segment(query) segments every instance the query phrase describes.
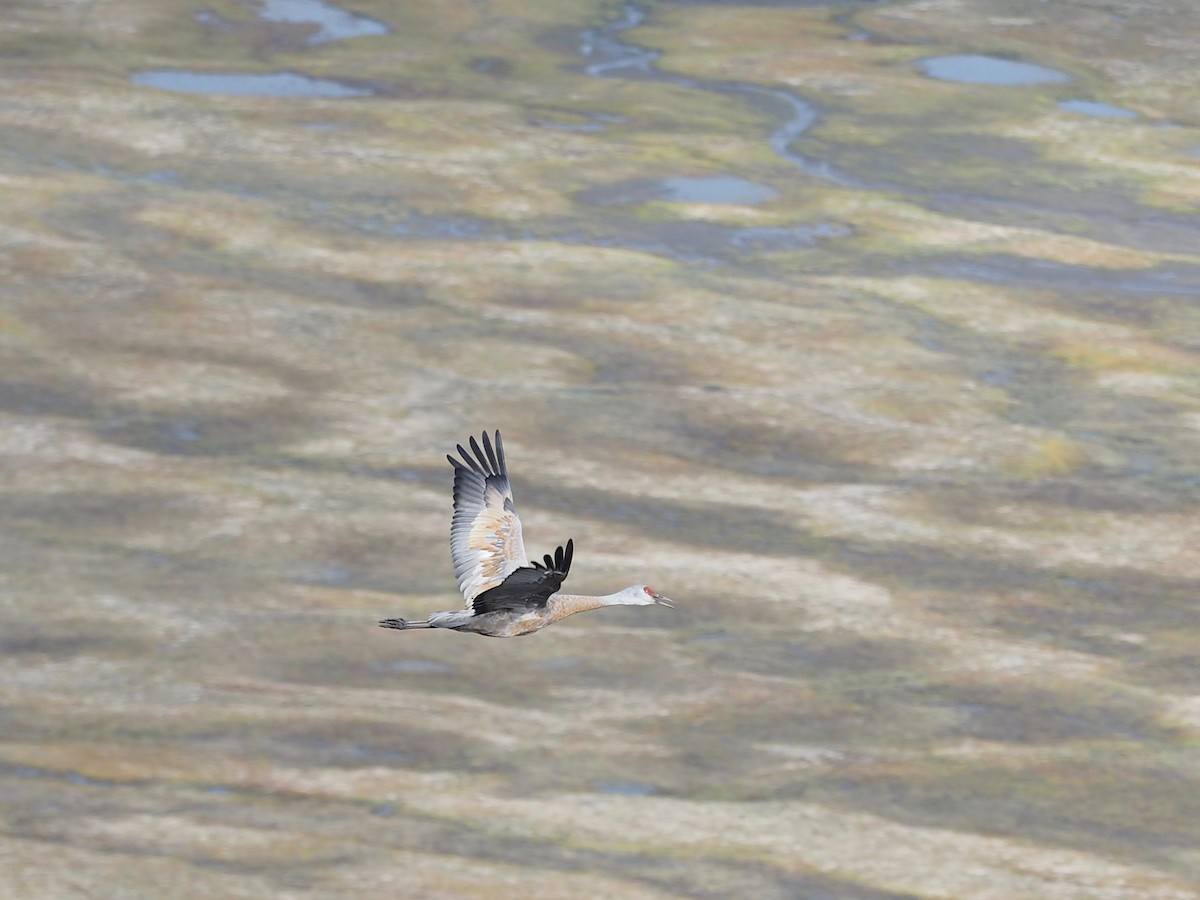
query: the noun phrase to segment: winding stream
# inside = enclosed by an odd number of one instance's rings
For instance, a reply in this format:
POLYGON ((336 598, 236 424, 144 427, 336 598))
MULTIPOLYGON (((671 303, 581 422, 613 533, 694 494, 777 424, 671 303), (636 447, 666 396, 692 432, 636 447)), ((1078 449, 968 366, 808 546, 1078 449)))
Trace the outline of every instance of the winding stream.
POLYGON ((610 78, 639 78, 691 89, 706 90, 733 96, 741 96, 757 108, 763 108, 784 120, 769 135, 769 143, 774 152, 783 159, 796 165, 806 173, 845 187, 865 187, 828 162, 807 157, 795 151, 791 145, 817 122, 817 111, 809 102, 787 91, 744 82, 714 82, 661 71, 656 65, 661 52, 625 42, 617 36, 645 22, 645 11, 628 4, 619 19, 600 27, 585 30, 581 35, 580 50, 586 61, 583 70, 588 76, 610 78))

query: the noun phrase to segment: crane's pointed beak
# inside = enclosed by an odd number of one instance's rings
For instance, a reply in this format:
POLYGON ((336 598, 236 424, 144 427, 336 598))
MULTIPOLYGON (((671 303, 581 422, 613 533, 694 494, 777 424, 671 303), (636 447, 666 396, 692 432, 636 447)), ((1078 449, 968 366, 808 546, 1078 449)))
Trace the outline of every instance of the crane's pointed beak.
POLYGON ((674 601, 667 597, 660 594, 655 594, 654 599, 655 604, 665 606, 669 608, 675 608, 674 601))

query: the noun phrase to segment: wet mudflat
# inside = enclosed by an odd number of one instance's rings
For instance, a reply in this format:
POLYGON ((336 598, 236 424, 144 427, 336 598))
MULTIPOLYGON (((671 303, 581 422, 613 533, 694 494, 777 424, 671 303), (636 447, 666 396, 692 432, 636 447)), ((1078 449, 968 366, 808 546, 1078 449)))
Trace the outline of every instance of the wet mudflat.
POLYGON ((86 6, 18 5, 0 36, 0 342, 0 895, 26 897, 1180 897, 1200 897, 1200 126, 1195 120, 1200 14, 1191 3, 662 3, 642 8, 579 2, 477 6, 116 0, 86 6), (598 610, 522 641, 381 631, 375 620, 457 606, 448 554, 450 447, 483 427, 503 428, 530 552, 576 539, 572 587, 597 593, 644 580, 678 600, 678 609, 598 610), (939 77, 928 62, 949 58, 989 77, 939 77))

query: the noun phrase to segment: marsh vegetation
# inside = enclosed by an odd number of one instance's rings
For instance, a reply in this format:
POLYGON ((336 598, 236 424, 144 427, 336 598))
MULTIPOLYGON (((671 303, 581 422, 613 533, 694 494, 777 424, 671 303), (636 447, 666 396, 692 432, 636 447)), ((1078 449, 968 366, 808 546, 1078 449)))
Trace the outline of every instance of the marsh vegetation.
POLYGON ((1188 898, 1200 883, 1200 121, 1200 8, 1189 2, 982 0, 799 3, 383 2, 107 0, 85 3, 9 3, 0 35, 0 552, 0 894, 17 897, 420 896, 1188 898), (571 588, 597 594, 643 579, 677 600, 678 610, 600 610, 523 641, 381 631, 376 619, 445 609, 455 596, 447 546, 450 473, 442 455, 470 433, 502 428, 531 553, 575 538, 571 588), (1025 85, 949 77, 929 61, 958 58, 974 73, 1057 73, 1025 85))

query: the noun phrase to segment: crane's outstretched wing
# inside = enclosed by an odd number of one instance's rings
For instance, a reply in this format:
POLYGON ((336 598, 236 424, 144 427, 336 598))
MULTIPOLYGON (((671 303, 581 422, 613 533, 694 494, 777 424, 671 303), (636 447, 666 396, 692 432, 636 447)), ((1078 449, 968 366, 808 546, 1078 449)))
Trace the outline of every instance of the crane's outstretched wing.
POLYGON ((474 599, 473 606, 476 615, 502 610, 522 610, 544 608, 551 595, 557 592, 568 575, 573 555, 573 541, 569 539, 565 548, 559 545, 554 556, 545 555, 544 564, 534 561, 529 566, 516 569, 500 584, 480 594, 474 599))
POLYGON ((502 584, 514 572, 530 565, 524 548, 520 521, 513 502, 500 433, 496 430, 494 450, 486 432, 482 435, 483 450, 472 435, 469 442, 473 454, 457 444, 462 460, 446 456, 454 468, 454 510, 451 529, 451 553, 459 586, 469 608, 479 595, 502 584))

